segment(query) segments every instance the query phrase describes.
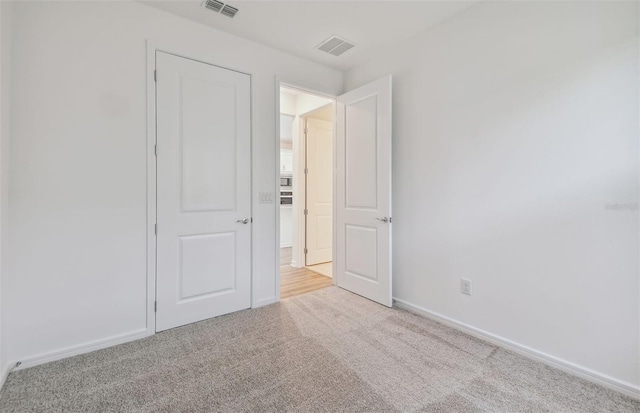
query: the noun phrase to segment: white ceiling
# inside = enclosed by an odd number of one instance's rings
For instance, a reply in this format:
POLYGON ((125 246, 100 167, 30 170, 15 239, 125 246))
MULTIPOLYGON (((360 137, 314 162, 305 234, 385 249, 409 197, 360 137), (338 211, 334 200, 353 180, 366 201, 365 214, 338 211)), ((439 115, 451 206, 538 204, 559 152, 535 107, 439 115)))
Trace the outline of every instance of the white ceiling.
POLYGON ((297 96, 303 93, 301 90, 297 89, 289 88, 280 86, 280 92, 286 94, 286 95, 297 96))
POLYGON ((450 0, 444 1, 261 1, 229 0, 229 4, 239 9, 238 15, 232 19, 204 8, 201 0, 162 1, 152 0, 143 3, 241 37, 341 70, 345 70, 374 58, 378 51, 408 39, 474 4, 479 0, 465 1, 450 0), (356 47, 337 57, 314 49, 331 35, 337 35, 354 43, 356 47))
POLYGON ((306 117, 323 120, 328 121, 332 121, 333 119, 334 108, 333 104, 329 103, 330 104, 325 105, 309 114, 306 117))

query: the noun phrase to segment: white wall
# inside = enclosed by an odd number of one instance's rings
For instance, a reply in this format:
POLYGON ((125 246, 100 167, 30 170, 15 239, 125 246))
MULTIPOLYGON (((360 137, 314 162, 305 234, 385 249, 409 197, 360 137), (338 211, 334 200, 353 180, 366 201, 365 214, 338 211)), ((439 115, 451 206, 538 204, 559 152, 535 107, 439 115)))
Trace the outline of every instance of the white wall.
POLYGON ((600 377, 637 392, 640 383, 638 193, 639 108, 638 101, 638 2, 487 2, 474 7, 364 65, 348 71, 345 80, 347 90, 389 73, 394 75, 393 199, 394 209, 394 296, 405 302, 576 365, 600 377), (473 281, 473 296, 464 296, 458 291, 461 276, 473 281), (607 204, 634 204, 615 211, 607 204))
POLYGON ((0 386, 4 383, 10 367, 7 358, 7 334, 5 334, 6 318, 6 312, 3 308, 6 304, 6 295, 5 280, 7 275, 8 239, 8 201, 9 149, 10 115, 10 103, 11 89, 10 85, 11 71, 11 36, 12 4, 8 2, 0 2, 0 386))
POLYGON ((296 112, 296 96, 292 94, 286 93, 280 93, 280 113, 295 116, 296 112))
POLYGON ((335 94, 342 89, 342 73, 250 42, 137 3, 121 2, 22 2, 13 6, 12 114, 10 166, 10 241, 9 274, 5 281, 5 325, 3 331, 8 337, 7 350, 10 361, 40 361, 74 350, 74 346, 101 345, 110 340, 129 339, 146 330, 146 39, 207 57, 208 61, 252 74, 254 231, 254 304, 263 305, 276 300, 276 204, 258 204, 258 192, 276 192, 276 115, 276 75, 335 94))
POLYGON ((5 193, 6 165, 5 159, 6 149, 4 143, 8 137, 6 133, 8 130, 8 105, 6 104, 8 100, 8 84, 4 82, 6 78, 6 68, 7 64, 10 60, 5 47, 8 43, 9 30, 7 30, 9 21, 8 5, 0 3, 0 388, 6 379, 5 372, 7 368, 4 355, 5 348, 4 343, 5 336, 2 333, 4 325, 2 318, 3 314, 2 307, 3 300, 2 299, 3 290, 2 285, 2 279, 4 272, 3 267, 6 261, 3 256, 4 239, 3 235, 6 229, 6 221, 4 218, 6 211, 6 207, 4 193, 5 193))
POLYGON ((2 330, 3 325, 2 318, 2 276, 4 272, 2 268, 4 261, 2 254, 3 247, 2 242, 2 234, 5 227, 5 221, 1 218, 5 209, 2 200, 2 191, 4 187, 2 183, 4 175, 2 172, 5 165, 2 158, 3 152, 2 147, 6 118, 4 112, 5 108, 3 92, 5 88, 4 82, 2 81, 3 77, 5 63, 8 57, 4 55, 2 46, 5 39, 5 27, 3 23, 4 12, 2 4, 0 4, 0 387, 4 384, 6 377, 4 373, 5 367, 5 363, 3 355, 4 348, 2 330))

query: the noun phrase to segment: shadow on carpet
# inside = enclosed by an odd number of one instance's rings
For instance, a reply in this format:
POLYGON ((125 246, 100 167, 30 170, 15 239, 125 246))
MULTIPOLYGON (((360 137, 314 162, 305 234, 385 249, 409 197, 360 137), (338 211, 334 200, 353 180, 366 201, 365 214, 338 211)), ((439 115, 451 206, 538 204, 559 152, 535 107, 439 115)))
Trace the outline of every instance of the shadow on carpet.
POLYGON ((254 310, 247 310, 163 332, 145 339, 11 373, 0 395, 0 412, 379 412, 640 412, 640 402, 485 342, 425 318, 397 309, 390 309, 335 287, 330 287, 254 310))

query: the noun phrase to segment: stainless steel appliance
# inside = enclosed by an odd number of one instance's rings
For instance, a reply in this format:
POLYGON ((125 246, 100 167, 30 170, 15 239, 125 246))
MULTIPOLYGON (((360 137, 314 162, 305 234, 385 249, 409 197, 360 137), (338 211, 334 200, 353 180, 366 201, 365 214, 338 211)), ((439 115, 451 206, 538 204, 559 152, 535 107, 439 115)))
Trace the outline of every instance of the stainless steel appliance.
POLYGON ((283 187, 292 187, 292 177, 290 176, 281 176, 280 181, 280 186, 283 187))
POLYGON ((293 199, 293 192, 291 191, 285 191, 281 190, 280 193, 280 204, 283 205, 292 205, 293 199))

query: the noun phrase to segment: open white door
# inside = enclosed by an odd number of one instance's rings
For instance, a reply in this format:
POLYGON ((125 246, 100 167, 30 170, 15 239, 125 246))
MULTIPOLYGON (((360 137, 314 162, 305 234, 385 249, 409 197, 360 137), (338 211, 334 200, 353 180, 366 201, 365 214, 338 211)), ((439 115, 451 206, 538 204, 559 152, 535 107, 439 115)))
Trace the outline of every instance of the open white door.
POLYGON ((250 307, 251 257, 250 79, 248 75, 157 51, 156 59, 157 79, 156 87, 157 111, 157 296, 156 332, 250 307))
POLYGON ((390 75, 338 97, 337 120, 337 137, 336 246, 335 256, 338 286, 387 306, 392 307, 391 250, 391 158, 392 110, 391 77, 390 75))
POLYGON ((314 118, 306 118, 306 207, 307 211, 306 218, 306 248, 305 265, 309 266, 332 261, 332 242, 333 234, 332 230, 333 168, 333 122, 314 118))

